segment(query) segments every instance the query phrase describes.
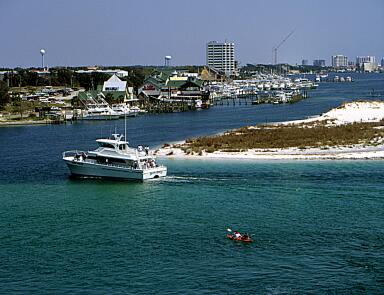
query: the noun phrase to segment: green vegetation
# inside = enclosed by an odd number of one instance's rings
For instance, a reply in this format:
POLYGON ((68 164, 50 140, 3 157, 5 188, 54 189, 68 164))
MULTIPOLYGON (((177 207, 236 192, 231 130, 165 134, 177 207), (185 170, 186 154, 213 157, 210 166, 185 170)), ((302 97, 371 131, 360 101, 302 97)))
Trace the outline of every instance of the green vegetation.
POLYGON ((0 81, 0 110, 1 110, 9 103, 10 99, 9 92, 8 94, 9 89, 6 83, 2 81, 0 81))
POLYGON ((384 122, 376 123, 358 123, 336 126, 327 126, 323 124, 281 125, 261 125, 256 128, 245 127, 225 133, 224 135, 201 137, 194 139, 189 139, 181 148, 186 152, 193 152, 198 153, 202 151, 211 152, 219 150, 229 152, 237 152, 249 149, 260 149, 283 148, 297 147, 303 149, 311 147, 315 147, 344 146, 360 144, 377 144, 378 140, 384 137, 384 129, 378 128, 384 125, 384 122))
MULTIPOLYGON (((75 72, 79 70, 87 68, 56 68, 50 68, 48 73, 40 76, 33 68, 29 69, 15 68, 16 73, 10 69, 10 72, 4 75, 3 81, 8 83, 9 87, 22 87, 53 86, 58 86, 76 88, 84 88, 87 90, 94 90, 105 81, 108 80, 111 75, 106 73, 94 72, 87 74, 80 74, 75 72)), ((120 79, 127 81, 128 86, 133 87, 137 89, 142 86, 144 79, 157 67, 150 67, 138 66, 126 67, 122 66, 117 68, 128 71, 128 76, 120 79)), ((188 67, 183 67, 183 69, 197 70, 197 67, 186 66, 188 67)), ((111 69, 115 69, 115 67, 107 67, 111 69)))

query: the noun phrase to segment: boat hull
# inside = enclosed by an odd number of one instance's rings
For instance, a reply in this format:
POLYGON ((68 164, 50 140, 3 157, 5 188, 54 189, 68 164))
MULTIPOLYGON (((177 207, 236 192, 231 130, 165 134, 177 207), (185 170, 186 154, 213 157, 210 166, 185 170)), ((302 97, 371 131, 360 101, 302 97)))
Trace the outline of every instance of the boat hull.
POLYGON ((237 238, 233 235, 227 234, 227 237, 231 240, 237 241, 245 243, 251 243, 254 241, 250 238, 245 238, 241 237, 237 238))
POLYGON ((111 165, 89 163, 82 161, 78 161, 74 160, 70 157, 64 159, 70 171, 73 176, 82 177, 110 178, 123 179, 129 179, 142 181, 144 180, 163 177, 167 175, 167 168, 163 166, 156 167, 152 168, 142 169, 134 169, 127 167, 119 167, 111 165))
POLYGON ((89 116, 85 116, 81 119, 86 120, 116 120, 120 118, 120 116, 118 115, 87 115, 89 116))

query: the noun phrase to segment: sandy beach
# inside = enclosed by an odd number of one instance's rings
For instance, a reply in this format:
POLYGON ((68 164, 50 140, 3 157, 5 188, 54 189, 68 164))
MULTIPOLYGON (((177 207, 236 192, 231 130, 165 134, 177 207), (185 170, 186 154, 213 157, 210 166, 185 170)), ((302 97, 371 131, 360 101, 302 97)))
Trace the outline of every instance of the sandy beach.
MULTIPOLYGON (((159 157, 186 159, 238 159, 261 160, 318 160, 367 159, 384 159, 384 138, 378 138, 375 144, 369 145, 366 144, 345 146, 326 146, 318 148, 308 147, 302 148, 266 149, 249 149, 245 151, 237 152, 226 152, 219 150, 212 152, 203 151, 198 154, 187 154, 180 148, 185 142, 174 143, 156 150, 155 154, 159 157)), ((371 122, 381 122, 384 118, 384 102, 378 101, 357 101, 344 104, 337 108, 331 110, 317 117, 301 120, 275 123, 272 125, 282 125, 293 124, 297 125, 311 123, 312 125, 321 124, 328 126, 336 126, 345 124, 371 122)), ((247 128, 259 128, 256 126, 251 126, 247 128)))

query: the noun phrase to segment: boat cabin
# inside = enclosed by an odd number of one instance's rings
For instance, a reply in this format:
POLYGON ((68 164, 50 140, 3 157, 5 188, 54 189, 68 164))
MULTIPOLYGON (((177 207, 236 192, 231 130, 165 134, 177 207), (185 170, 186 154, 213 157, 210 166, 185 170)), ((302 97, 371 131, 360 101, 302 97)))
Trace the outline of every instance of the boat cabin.
POLYGON ((104 140, 97 140, 99 147, 106 148, 108 148, 120 150, 122 151, 127 150, 128 146, 127 142, 121 141, 123 142, 119 142, 108 140, 102 139, 104 140))
POLYGON ((99 145, 99 147, 104 148, 110 148, 116 150, 124 151, 128 150, 128 142, 122 140, 124 136, 122 135, 116 134, 112 134, 112 138, 104 139, 97 139, 96 141, 99 145))

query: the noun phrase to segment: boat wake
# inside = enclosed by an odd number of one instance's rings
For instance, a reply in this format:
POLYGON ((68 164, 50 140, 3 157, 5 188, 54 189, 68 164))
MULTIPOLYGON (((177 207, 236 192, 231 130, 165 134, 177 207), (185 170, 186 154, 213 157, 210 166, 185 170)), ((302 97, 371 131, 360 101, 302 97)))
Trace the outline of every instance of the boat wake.
POLYGON ((227 181, 231 179, 232 178, 222 177, 207 177, 189 176, 167 176, 163 178, 161 178, 161 181, 179 183, 187 183, 206 182, 216 182, 227 181))
POLYGON ((212 181, 212 179, 210 178, 202 177, 184 176, 167 176, 160 180, 168 182, 188 183, 192 183, 198 181, 212 181))

